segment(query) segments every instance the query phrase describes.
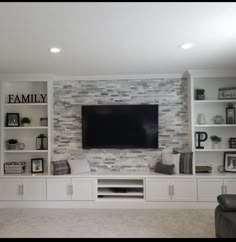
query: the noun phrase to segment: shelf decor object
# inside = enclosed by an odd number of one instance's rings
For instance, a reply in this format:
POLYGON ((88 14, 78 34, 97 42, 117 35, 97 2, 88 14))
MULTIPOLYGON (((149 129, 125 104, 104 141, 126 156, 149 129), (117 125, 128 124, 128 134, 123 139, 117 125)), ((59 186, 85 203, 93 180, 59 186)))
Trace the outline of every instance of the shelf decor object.
POLYGON ((229 172, 236 172, 236 152, 224 152, 224 171, 229 172))
POLYGON ((21 119, 21 122, 22 126, 26 127, 29 126, 29 125, 31 121, 28 117, 25 117, 21 119))
POLYGON ((195 90, 196 94, 196 100, 205 100, 205 89, 197 89, 195 90))
POLYGON ((26 162, 8 162, 4 163, 4 173, 7 174, 20 174, 25 172, 26 166, 26 162))
POLYGON ((9 127, 19 127, 20 125, 20 118, 19 113, 6 113, 6 126, 9 127))
POLYGON ((48 140, 47 136, 43 135, 45 134, 41 134, 37 137, 36 138, 36 150, 47 150, 48 148, 48 140))
POLYGON ((204 113, 199 113, 197 117, 197 124, 201 124, 202 125, 206 124, 206 118, 204 113))
POLYGON ((224 124, 224 119, 222 115, 215 115, 213 119, 214 120, 214 124, 224 124))
POLYGON ((236 99, 236 87, 229 87, 225 88, 219 88, 218 91, 218 99, 236 99))
POLYGON ((205 132, 197 132, 195 133, 196 137, 196 149, 205 149, 203 148, 205 147, 201 146, 201 142, 203 142, 207 140, 208 138, 208 134, 205 132))
POLYGON ((40 125, 43 126, 48 126, 48 118, 40 118, 40 125))
POLYGON ((228 141, 229 145, 229 148, 236 148, 236 137, 230 137, 228 141))
POLYGON ((18 140, 16 139, 8 139, 6 142, 6 149, 11 150, 15 150, 17 148, 18 140))
POLYGON ((43 159, 44 158, 34 158, 32 159, 31 160, 31 173, 42 173, 44 172, 43 159))
POLYGON ((210 136, 210 138, 212 142, 212 148, 214 149, 216 149, 214 148, 219 149, 219 144, 221 143, 222 139, 221 137, 215 135, 211 135, 213 136, 210 136))
POLYGON ((232 103, 229 103, 227 107, 226 108, 226 124, 235 124, 235 108, 232 103))
POLYGON ((9 94, 8 97, 8 102, 9 104, 16 103, 45 103, 47 102, 46 97, 47 99, 47 94, 26 94, 28 95, 20 94, 9 94))

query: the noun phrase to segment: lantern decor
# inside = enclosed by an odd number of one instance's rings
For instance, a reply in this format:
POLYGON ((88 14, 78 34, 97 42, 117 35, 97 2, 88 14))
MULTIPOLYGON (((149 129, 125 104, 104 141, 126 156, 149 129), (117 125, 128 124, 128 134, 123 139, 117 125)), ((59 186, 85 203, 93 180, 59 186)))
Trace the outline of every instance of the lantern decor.
POLYGON ((229 102, 228 107, 226 107, 226 124, 235 124, 235 108, 231 102, 230 104, 229 102))
POLYGON ((36 150, 47 150, 48 148, 48 140, 47 136, 43 135, 45 134, 41 134, 37 137, 36 138, 36 150))

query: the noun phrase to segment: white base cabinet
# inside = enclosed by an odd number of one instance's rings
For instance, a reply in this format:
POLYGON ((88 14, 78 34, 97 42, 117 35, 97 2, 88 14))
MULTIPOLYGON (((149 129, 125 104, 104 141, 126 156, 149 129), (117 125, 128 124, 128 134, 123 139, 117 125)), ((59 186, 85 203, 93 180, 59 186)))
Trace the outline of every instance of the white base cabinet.
POLYGON ((236 180, 234 179, 224 179, 224 193, 227 194, 236 194, 236 180))
POLYGON ((220 179, 222 178, 216 179, 207 178, 203 179, 198 179, 198 201, 212 201, 216 202, 217 200, 217 196, 223 194, 236 194, 236 180, 234 179, 226 179, 228 178, 220 179))
POLYGON ((18 179, 9 178, 5 179, 1 179, 0 182, 0 200, 17 200, 32 201, 36 201, 45 200, 46 198, 46 183, 45 179, 32 179, 28 178, 18 179))
POLYGON ((149 201, 196 201, 197 199, 197 192, 196 179, 173 179, 151 178, 147 178, 146 181, 146 200, 149 201))
POLYGON ((48 178, 47 181, 47 200, 59 201, 66 200, 70 200, 91 201, 96 199, 96 179, 88 178, 48 178))
POLYGON ((160 206, 164 207, 176 207, 181 206, 184 208, 189 206, 203 208, 211 204, 215 206, 217 203, 217 196, 221 194, 236 194, 236 177, 232 176, 225 177, 221 176, 207 177, 196 176, 192 177, 163 176, 137 177, 139 176, 129 177, 113 177, 109 176, 95 177, 91 175, 90 177, 74 176, 64 176, 24 177, 8 177, 0 178, 0 205, 4 207, 14 203, 16 207, 19 206, 47 206, 51 207, 58 206, 79 206, 83 204, 84 207, 95 207, 104 206, 111 207, 117 203, 123 208, 135 206, 141 206, 153 208, 160 206))

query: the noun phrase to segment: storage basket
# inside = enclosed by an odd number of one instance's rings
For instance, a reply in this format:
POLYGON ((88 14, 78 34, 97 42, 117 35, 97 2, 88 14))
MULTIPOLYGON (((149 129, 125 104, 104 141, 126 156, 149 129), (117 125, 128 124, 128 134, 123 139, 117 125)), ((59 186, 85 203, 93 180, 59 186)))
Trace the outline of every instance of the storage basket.
POLYGON ((25 172, 26 164, 26 162, 8 162, 4 163, 4 173, 7 174, 20 174, 25 172))
POLYGON ((228 142, 229 144, 229 148, 236 148, 236 138, 229 138, 228 142))

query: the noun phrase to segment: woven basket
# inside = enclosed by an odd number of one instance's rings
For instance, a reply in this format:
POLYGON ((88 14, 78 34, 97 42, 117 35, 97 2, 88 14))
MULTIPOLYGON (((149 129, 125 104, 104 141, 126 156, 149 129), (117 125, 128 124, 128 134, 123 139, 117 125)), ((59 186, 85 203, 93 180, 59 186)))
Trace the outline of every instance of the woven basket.
POLYGON ((4 173, 7 174, 20 174, 25 172, 26 164, 26 162, 8 162, 4 163, 4 173))

